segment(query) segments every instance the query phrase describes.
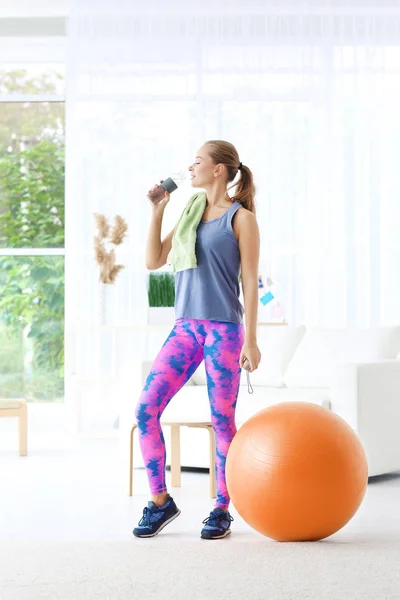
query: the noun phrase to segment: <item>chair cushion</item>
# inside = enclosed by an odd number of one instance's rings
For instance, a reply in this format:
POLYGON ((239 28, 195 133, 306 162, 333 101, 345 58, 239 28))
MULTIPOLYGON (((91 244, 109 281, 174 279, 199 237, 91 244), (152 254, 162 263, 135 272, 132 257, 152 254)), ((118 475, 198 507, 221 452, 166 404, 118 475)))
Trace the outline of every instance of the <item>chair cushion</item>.
POLYGON ((330 409, 330 390, 323 388, 318 389, 314 388, 278 388, 254 386, 254 393, 250 395, 245 388, 240 388, 236 410, 236 423, 238 428, 252 416, 261 410, 265 409, 278 403, 289 402, 296 402, 300 401, 313 403, 330 409))
MULTIPOLYGON (((251 374, 251 381, 253 385, 262 386, 279 387, 283 387, 283 377, 288 365, 294 354, 304 335, 306 330, 305 326, 293 327, 283 325, 277 326, 259 325, 257 332, 257 341, 262 357, 258 369, 251 374)), ((192 377, 193 382, 197 385, 207 385, 204 361, 199 367, 192 377)), ((247 386, 246 374, 243 369, 241 377, 241 385, 247 386)))
POLYGON ((179 390, 175 396, 171 400, 162 416, 162 421, 183 422, 201 422, 210 421, 210 410, 207 387, 202 385, 198 386, 185 386, 179 390))
MULTIPOLYGON (((276 388, 261 386, 254 386, 254 394, 248 394, 247 388, 241 387, 239 391, 236 414, 236 421, 238 426, 260 410, 268 407, 279 402, 305 401, 329 407, 330 403, 329 389, 300 389, 276 388)), ((207 387, 202 385, 184 387, 173 397, 162 416, 162 421, 177 422, 201 422, 210 421, 211 417, 207 387)))

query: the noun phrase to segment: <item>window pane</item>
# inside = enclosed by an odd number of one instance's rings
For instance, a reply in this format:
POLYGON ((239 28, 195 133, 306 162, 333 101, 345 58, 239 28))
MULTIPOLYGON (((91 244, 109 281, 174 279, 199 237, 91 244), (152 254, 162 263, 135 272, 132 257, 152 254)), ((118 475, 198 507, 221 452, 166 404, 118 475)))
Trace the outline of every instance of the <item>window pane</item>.
POLYGON ((30 65, 13 63, 11 64, 6 64, 2 62, 0 65, 0 96, 16 94, 25 94, 29 95, 33 94, 63 96, 65 92, 65 67, 61 64, 34 64, 30 65))
POLYGON ((64 257, 19 257, 0 257, 0 398, 24 398, 28 401, 63 401, 64 391, 64 257))
POLYGON ((16 248, 29 247, 64 247, 64 103, 52 102, 1 102, 0 107, 0 247, 16 248))

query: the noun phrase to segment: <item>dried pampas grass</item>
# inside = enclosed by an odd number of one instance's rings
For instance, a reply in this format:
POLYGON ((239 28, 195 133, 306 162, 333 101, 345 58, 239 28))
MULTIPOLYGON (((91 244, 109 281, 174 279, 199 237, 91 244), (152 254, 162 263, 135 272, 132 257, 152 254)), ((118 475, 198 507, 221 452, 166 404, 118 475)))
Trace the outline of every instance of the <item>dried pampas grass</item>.
POLYGON ((105 216, 97 213, 94 213, 98 231, 98 235, 94 237, 95 260, 100 267, 100 273, 99 280, 106 284, 111 284, 115 283, 117 275, 124 267, 123 265, 115 264, 116 259, 115 248, 107 251, 106 244, 109 243, 115 246, 121 245, 128 229, 127 224, 121 216, 117 215, 114 220, 114 225, 110 233, 110 226, 105 216))

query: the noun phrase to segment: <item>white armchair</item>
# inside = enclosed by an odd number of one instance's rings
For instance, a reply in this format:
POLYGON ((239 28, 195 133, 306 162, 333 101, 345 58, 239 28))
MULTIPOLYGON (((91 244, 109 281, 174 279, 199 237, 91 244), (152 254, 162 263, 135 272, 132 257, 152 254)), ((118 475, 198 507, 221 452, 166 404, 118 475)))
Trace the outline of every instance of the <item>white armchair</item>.
POLYGON ((334 371, 331 390, 331 409, 346 420, 358 434, 363 443, 368 458, 369 476, 400 470, 400 360, 393 359, 367 363, 337 365, 334 371))

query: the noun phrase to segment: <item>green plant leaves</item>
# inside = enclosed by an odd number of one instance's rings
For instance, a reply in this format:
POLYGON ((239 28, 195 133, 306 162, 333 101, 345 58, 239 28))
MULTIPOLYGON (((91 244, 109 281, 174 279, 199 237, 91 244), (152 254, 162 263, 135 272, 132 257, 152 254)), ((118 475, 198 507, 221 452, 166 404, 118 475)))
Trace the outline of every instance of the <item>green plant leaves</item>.
POLYGON ((149 307, 173 307, 175 300, 175 278, 173 273, 150 273, 148 281, 148 299, 149 307))

